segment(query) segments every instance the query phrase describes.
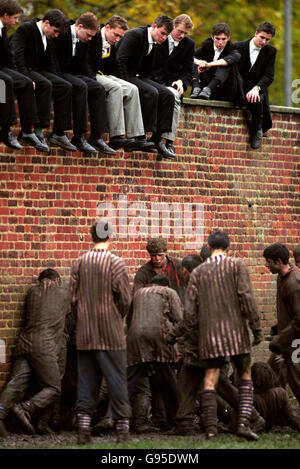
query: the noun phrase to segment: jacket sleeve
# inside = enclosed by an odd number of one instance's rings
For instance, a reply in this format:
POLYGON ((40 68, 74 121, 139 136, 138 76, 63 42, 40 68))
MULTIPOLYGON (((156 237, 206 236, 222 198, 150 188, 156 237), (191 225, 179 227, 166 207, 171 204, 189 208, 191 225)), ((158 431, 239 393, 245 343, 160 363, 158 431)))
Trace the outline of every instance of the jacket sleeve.
POLYGON ((275 59, 276 57, 276 49, 272 47, 270 50, 270 52, 266 61, 264 64, 264 70, 263 74, 259 80, 256 85, 260 86, 262 88, 267 88, 273 82, 274 78, 275 59))
POLYGON ((112 284, 112 288, 116 303, 119 311, 122 317, 125 317, 129 311, 132 299, 131 290, 129 280, 124 262, 119 259, 116 267, 113 271, 112 284))
POLYGON ((193 41, 189 46, 189 47, 186 53, 184 61, 182 64, 181 71, 180 71, 178 79, 182 80, 184 89, 185 91, 191 83, 193 76, 193 68, 194 58, 195 48, 195 44, 193 41))
POLYGON ((237 64, 239 61, 241 57, 241 55, 239 51, 235 49, 233 49, 230 53, 223 57, 223 61, 224 59, 228 64, 229 65, 237 64))
POLYGON ((292 310, 293 317, 287 327, 280 331, 278 342, 280 347, 289 348, 292 346, 292 341, 296 338, 300 338, 300 278, 295 276, 290 284, 289 283, 287 294, 288 301, 292 310))
POLYGON ((140 38, 138 32, 133 29, 125 34, 123 38, 117 43, 116 47, 116 51, 117 59, 119 63, 119 68, 120 78, 127 80, 129 77, 129 73, 128 64, 131 58, 135 56, 139 47, 140 38))
POLYGON ((24 75, 29 76, 29 71, 27 67, 26 58, 26 47, 27 39, 25 30, 24 26, 21 25, 16 31, 12 37, 11 42, 11 46, 14 57, 15 64, 18 71, 24 75))
POLYGON ((249 322, 249 326, 252 331, 257 331, 261 330, 260 319, 257 305, 252 287, 250 276, 247 267, 241 260, 237 260, 237 264, 236 283, 239 302, 242 315, 247 318, 249 322))

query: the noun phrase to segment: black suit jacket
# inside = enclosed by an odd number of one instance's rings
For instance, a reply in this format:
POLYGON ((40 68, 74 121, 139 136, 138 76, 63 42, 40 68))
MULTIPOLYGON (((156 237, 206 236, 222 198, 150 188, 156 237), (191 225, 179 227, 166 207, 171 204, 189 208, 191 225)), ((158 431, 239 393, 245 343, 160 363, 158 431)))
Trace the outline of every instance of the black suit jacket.
POLYGON ((88 43, 77 42, 75 55, 73 58, 72 53, 73 48, 72 43, 71 25, 75 23, 73 20, 69 20, 66 30, 60 34, 57 38, 52 39, 56 55, 56 57, 60 74, 69 73, 75 75, 83 75, 95 78, 95 75, 89 62, 89 52, 88 43))
POLYGON ((152 67, 151 75, 155 81, 166 84, 168 87, 173 82, 179 79, 182 80, 185 91, 190 84, 192 79, 193 65, 193 60, 195 49, 195 42, 190 38, 185 36, 173 50, 169 56, 169 42, 167 38, 161 45, 156 44, 154 47, 152 67))
POLYGON ((29 76, 31 71, 49 71, 56 74, 58 73, 53 47, 52 40, 47 39, 47 47, 45 52, 40 32, 36 24, 39 20, 39 18, 35 18, 30 21, 23 23, 16 31, 12 37, 11 42, 12 51, 14 55, 14 59, 16 64, 17 70, 27 76, 29 76))
POLYGON ((0 39, 0 67, 5 67, 13 69, 15 69, 15 65, 12 52, 11 51, 10 47, 9 40, 7 37, 7 31, 6 27, 2 27, 2 36, 0 39))
MULTIPOLYGON (((213 99, 221 99, 234 102, 240 106, 244 106, 244 97, 241 80, 238 73, 237 65, 240 59, 240 54, 236 49, 234 44, 229 40, 218 58, 223 59, 227 62, 230 71, 227 80, 217 92, 213 99)), ((213 62, 215 52, 214 49, 214 43, 212 38, 207 38, 195 52, 195 57, 208 62, 213 62)), ((200 74, 201 84, 205 86, 209 83, 216 73, 216 67, 213 67, 200 74)), ((194 72, 194 76, 198 77, 197 67, 195 65, 194 72)), ((223 70, 223 66, 219 68, 223 70)))
MULTIPOLYGON (((212 38, 208 38, 203 41, 201 45, 195 52, 195 57, 202 60, 209 62, 213 61, 214 55, 214 43, 212 38)), ((240 58, 240 55, 236 49, 234 44, 230 41, 228 41, 225 47, 221 53, 218 59, 223 59, 229 64, 227 65, 232 65, 239 62, 240 58)))
POLYGON ((116 45, 110 45, 110 51, 109 56, 105 58, 102 58, 102 41, 101 30, 104 25, 100 25, 100 29, 92 39, 89 43, 89 59, 92 69, 95 74, 99 71, 101 71, 103 75, 107 75, 120 76, 120 72, 119 63, 116 54, 116 45))
POLYGON ((126 32, 123 38, 116 44, 117 54, 117 58, 119 62, 120 70, 120 78, 128 79, 137 75, 137 74, 141 77, 149 77, 151 73, 153 54, 153 49, 147 57, 149 43, 148 42, 148 35, 147 30, 149 26, 145 26, 132 29, 126 32))
POLYGON ((238 65, 238 70, 243 81, 243 85, 245 93, 252 89, 256 85, 260 86, 264 96, 263 117, 263 131, 265 132, 272 127, 272 122, 269 104, 268 87, 273 81, 274 77, 275 60, 277 49, 268 44, 262 48, 253 67, 251 68, 249 44, 250 40, 237 42, 234 45, 241 54, 241 58, 238 65))

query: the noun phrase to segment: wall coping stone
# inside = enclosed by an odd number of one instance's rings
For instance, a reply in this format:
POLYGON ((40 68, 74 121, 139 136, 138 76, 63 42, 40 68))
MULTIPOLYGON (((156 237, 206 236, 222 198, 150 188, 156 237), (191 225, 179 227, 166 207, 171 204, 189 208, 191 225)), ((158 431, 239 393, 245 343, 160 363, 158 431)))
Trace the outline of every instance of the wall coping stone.
MULTIPOLYGON (((223 101, 209 100, 194 99, 188 98, 184 98, 183 101, 184 104, 193 105, 200 105, 205 107, 209 107, 228 108, 240 109, 239 107, 230 102, 223 101)), ((289 114, 300 114, 300 108, 274 105, 270 105, 270 108, 272 112, 289 114)), ((242 108, 245 109, 247 108, 242 108)))

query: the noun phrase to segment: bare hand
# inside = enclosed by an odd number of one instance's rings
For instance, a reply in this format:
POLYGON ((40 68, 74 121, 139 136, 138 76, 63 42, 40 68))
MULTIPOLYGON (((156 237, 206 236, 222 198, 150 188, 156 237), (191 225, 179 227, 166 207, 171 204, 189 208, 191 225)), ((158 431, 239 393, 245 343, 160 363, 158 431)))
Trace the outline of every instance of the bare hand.
POLYGON ((176 80, 178 81, 174 81, 171 86, 174 87, 175 84, 177 86, 175 87, 180 95, 184 94, 183 84, 181 80, 176 80))
POLYGON ((247 101, 252 103, 259 102, 260 102, 260 96, 258 88, 254 87, 247 93, 246 97, 247 101))

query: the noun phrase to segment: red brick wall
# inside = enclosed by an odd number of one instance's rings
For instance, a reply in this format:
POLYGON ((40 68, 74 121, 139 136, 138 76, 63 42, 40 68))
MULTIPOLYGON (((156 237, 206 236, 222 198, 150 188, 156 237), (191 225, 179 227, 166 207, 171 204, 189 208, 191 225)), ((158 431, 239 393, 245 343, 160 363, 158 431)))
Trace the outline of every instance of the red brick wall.
POLYGON ((54 266, 67 281, 72 260, 90 247, 89 228, 97 213, 97 206, 105 202, 116 222, 117 238, 111 248, 124 258, 131 276, 147 258, 145 247, 147 237, 154 233, 154 226, 170 228, 164 235, 168 239, 169 251, 181 257, 192 252, 197 252, 211 230, 218 228, 227 230, 232 240, 232 254, 243 258, 249 267, 266 333, 275 321, 275 279, 265 269, 262 254, 264 247, 275 241, 285 242, 290 249, 300 242, 299 192, 300 112, 278 108, 273 109, 273 127, 260 150, 250 150, 244 112, 221 103, 217 106, 186 100, 176 142, 177 162, 158 161, 155 154, 117 152, 116 157, 104 156, 90 158, 77 153, 69 154, 53 148, 49 157, 27 147, 16 153, 0 145, 0 239, 1 243, 0 266, 0 339, 6 347, 5 363, 0 363, 0 389, 7 379, 11 364, 11 355, 21 323, 24 294, 42 269, 54 266), (193 240, 188 229, 197 230, 198 238, 193 240), (157 207, 163 211, 159 219, 157 207))

